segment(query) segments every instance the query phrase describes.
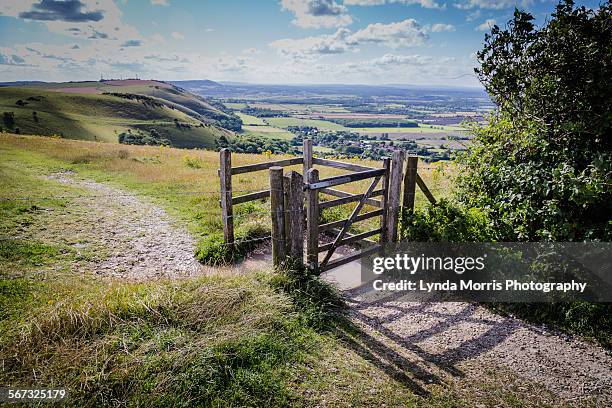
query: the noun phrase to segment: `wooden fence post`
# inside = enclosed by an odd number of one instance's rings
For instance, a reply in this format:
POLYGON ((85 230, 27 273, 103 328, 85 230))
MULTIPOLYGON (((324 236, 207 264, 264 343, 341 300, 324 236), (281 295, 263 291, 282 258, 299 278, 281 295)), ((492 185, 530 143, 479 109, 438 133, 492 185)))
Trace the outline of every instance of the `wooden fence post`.
POLYGON ((220 182, 220 189, 221 207, 224 238, 224 242, 232 247, 234 244, 234 230, 233 219, 232 196, 231 153, 231 152, 227 147, 220 150, 220 168, 219 172, 220 182))
POLYGON ((269 168, 270 184, 270 197, 272 228, 272 249, 273 265, 278 266, 284 261, 285 255, 285 240, 284 211, 283 176, 283 168, 279 166, 274 166, 269 168))
POLYGON ((285 207, 285 237, 287 244, 287 254, 303 265, 304 249, 304 203, 303 178, 301 174, 295 171, 292 171, 284 177, 285 207))
MULTIPOLYGON (((317 189, 308 189, 306 194, 307 196, 307 209, 306 213, 307 219, 307 260, 309 268, 314 271, 318 271, 318 241, 319 203, 319 193, 317 189)), ((319 173, 317 169, 310 168, 307 173, 307 179, 309 185, 319 181, 319 173)))
POLYGON ((398 234, 399 210, 402 182, 403 166, 405 154, 403 151, 400 150, 393 152, 389 192, 389 197, 387 209, 387 242, 397 242, 398 234))
POLYGON ((307 173, 313 166, 313 158, 312 139, 304 139, 303 142, 303 177, 306 178, 307 173))
MULTIPOLYGON (((303 139, 303 170, 302 177, 303 175, 303 180, 307 181, 308 177, 307 175, 309 170, 313 167, 313 158, 312 139, 303 139)), ((306 227, 307 223, 305 217, 302 224, 306 227)), ((302 216, 307 217, 307 211, 304 211, 302 216)))
POLYGON ((409 156, 407 160, 407 164, 406 173, 404 179, 404 187, 403 196, 402 209, 408 209, 412 212, 414 210, 415 198, 416 184, 417 172, 418 160, 418 156, 409 156))
POLYGON ((381 201, 381 208, 383 209, 380 226, 381 228, 380 240, 379 241, 381 244, 387 242, 388 238, 387 233, 387 219, 388 215, 386 209, 389 202, 389 187, 391 167, 391 158, 387 157, 383 157, 383 168, 385 169, 385 173, 382 179, 382 187, 384 191, 381 201))

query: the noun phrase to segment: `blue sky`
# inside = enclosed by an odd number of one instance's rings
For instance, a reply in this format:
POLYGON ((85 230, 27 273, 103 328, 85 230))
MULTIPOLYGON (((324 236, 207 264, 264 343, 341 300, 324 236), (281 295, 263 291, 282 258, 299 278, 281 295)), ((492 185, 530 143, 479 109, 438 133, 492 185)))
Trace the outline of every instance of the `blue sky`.
MULTIPOLYGON (((193 0, 0 0, 0 81, 31 80, 58 81, 127 77, 151 78, 164 80, 205 79, 262 83, 344 83, 478 86, 478 82, 472 73, 476 62, 474 53, 481 48, 484 35, 492 24, 503 25, 510 19, 515 6, 528 10, 536 17, 536 22, 542 24, 554 9, 555 2, 547 0, 365 0, 193 0)), ((597 7, 597 1, 581 1, 576 4, 597 7)))

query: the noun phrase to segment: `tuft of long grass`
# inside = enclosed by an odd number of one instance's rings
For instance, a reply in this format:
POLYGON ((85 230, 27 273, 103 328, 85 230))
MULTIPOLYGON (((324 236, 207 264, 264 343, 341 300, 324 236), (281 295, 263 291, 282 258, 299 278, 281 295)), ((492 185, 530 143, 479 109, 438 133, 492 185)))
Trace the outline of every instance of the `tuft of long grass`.
POLYGON ((0 354, 5 366, 0 373, 0 382, 7 384, 34 385, 43 383, 68 387, 71 391, 71 405, 89 406, 140 403, 161 406, 168 403, 180 405, 186 401, 201 405, 232 401, 237 405, 257 406, 267 401, 288 402, 291 393, 283 377, 288 365, 301 360, 304 352, 314 340, 314 333, 300 323, 288 297, 272 290, 266 282, 269 278, 261 275, 256 278, 204 278, 190 281, 129 284, 116 282, 76 289, 72 296, 42 307, 21 325, 20 332, 0 344, 0 354))

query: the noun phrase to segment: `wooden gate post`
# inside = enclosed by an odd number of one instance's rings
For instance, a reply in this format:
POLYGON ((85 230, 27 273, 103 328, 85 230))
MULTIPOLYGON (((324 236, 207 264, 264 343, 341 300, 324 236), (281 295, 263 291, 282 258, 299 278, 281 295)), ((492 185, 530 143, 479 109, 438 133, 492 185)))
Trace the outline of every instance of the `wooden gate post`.
POLYGON ((397 242, 398 234, 399 210, 402 182, 403 166, 405 154, 403 151, 399 150, 393 153, 392 161, 391 174, 389 188, 389 197, 387 209, 387 242, 397 242))
POLYGON ((406 173, 404 179, 404 187, 403 196, 402 209, 408 209, 412 212, 414 210, 415 200, 416 182, 417 176, 418 156, 409 156, 407 160, 407 164, 406 173))
POLYGON ((279 166, 274 166, 269 168, 270 184, 270 201, 271 209, 272 231, 271 237, 272 239, 272 256, 274 266, 278 266, 284 261, 285 255, 285 238, 284 213, 283 174, 283 168, 279 166))
POLYGON ((287 244, 287 254, 296 261, 303 265, 304 238, 304 203, 303 178, 301 174, 295 171, 291 171, 290 173, 284 176, 285 208, 285 237, 287 244))
POLYGON ((389 187, 391 172, 391 158, 387 157, 383 157, 383 168, 385 169, 385 173, 382 179, 382 186, 381 186, 384 191, 381 201, 382 214, 380 226, 381 230, 379 242, 382 244, 388 241, 387 228, 387 219, 388 215, 386 209, 389 203, 389 187))
POLYGON ((313 156, 312 139, 303 139, 303 176, 306 180, 308 171, 313 167, 313 156))
MULTIPOLYGON (((308 266, 311 270, 316 271, 318 270, 318 237, 319 207, 319 193, 318 189, 307 189, 307 209, 306 213, 307 221, 307 258, 308 266)), ((319 181, 319 173, 317 169, 310 168, 307 173, 307 181, 309 185, 319 181)))
MULTIPOLYGON (((308 180, 308 175, 307 177, 308 172, 313 166, 313 156, 312 139, 303 139, 303 172, 302 174, 304 182, 308 180)), ((306 218, 303 219, 303 225, 305 226, 307 225, 306 218)), ((307 211, 303 211, 304 218, 307 215, 307 211)))
POLYGON ((232 209, 232 186, 231 163, 231 151, 226 148, 220 149, 220 167, 219 171, 220 183, 220 198, 224 238, 224 242, 233 248, 234 242, 233 207, 232 209))

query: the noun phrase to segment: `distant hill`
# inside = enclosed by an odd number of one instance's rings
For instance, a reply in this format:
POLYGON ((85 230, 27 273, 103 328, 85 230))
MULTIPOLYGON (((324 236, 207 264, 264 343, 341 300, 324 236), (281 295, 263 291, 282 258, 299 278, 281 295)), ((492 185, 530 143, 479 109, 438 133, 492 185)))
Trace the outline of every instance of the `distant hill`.
POLYGON ((222 105, 208 100, 167 83, 158 81, 128 80, 112 80, 99 82, 29 83, 18 86, 0 87, 0 112, 3 116, 0 126, 10 131, 18 131, 23 134, 59 135, 65 138, 117 142, 119 134, 126 132, 149 132, 153 130, 161 137, 168 140, 176 147, 213 147, 216 139, 222 135, 230 137, 234 134, 228 129, 240 129, 241 121, 222 105), (4 112, 14 116, 12 127, 4 118, 4 112))
POLYGON ((211 97, 226 98, 241 98, 283 102, 290 100, 300 103, 299 98, 303 100, 321 98, 355 98, 380 100, 381 97, 409 100, 453 100, 458 98, 480 100, 484 103, 490 103, 486 93, 483 88, 469 88, 430 86, 390 85, 329 84, 306 84, 302 85, 292 84, 256 84, 236 82, 226 82, 220 83, 207 80, 191 80, 187 81, 172 81, 173 84, 194 93, 211 97))

